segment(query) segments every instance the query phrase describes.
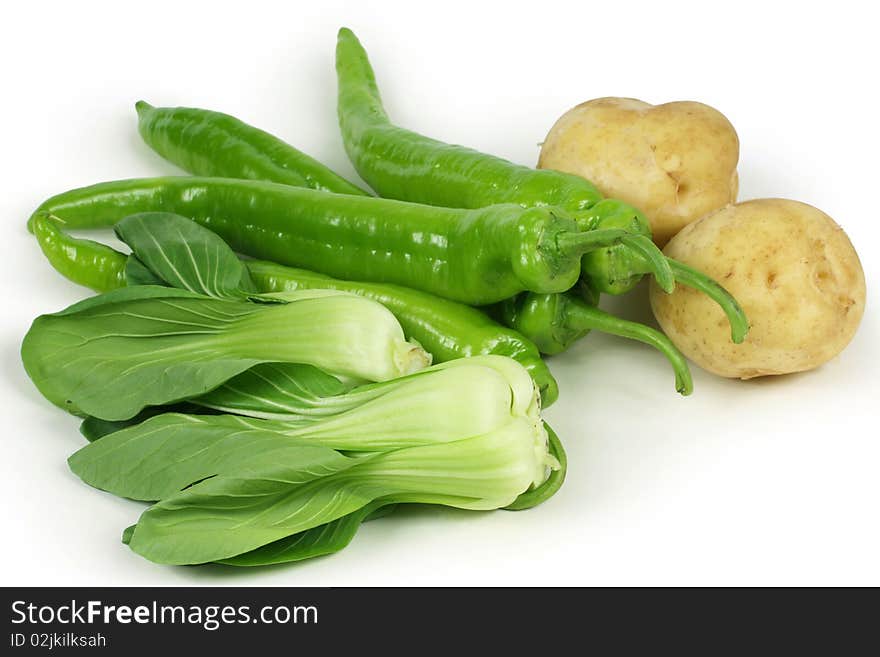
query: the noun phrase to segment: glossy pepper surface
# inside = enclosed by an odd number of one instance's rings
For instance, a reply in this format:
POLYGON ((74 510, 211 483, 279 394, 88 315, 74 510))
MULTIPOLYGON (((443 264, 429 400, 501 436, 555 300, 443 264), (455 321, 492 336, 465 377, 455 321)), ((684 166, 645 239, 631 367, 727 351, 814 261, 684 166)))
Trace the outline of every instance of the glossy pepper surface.
MULTIPOLYGON (((444 206, 474 208, 493 203, 516 203, 526 207, 552 205, 566 210, 582 230, 619 229, 647 239, 651 236, 649 223, 643 214, 628 204, 612 199, 604 199, 590 182, 578 176, 561 172, 534 169, 466 148, 437 141, 392 124, 385 111, 368 56, 357 38, 350 30, 343 28, 338 35, 336 58, 338 85, 338 117, 346 151, 361 177, 381 196, 444 206)), ((632 289, 646 273, 658 266, 644 257, 644 252, 622 243, 588 252, 582 259, 583 287, 599 293, 622 294, 632 289)), ((688 277, 670 263, 678 281, 691 286, 700 277, 698 289, 710 295, 728 314, 733 342, 742 342, 749 326, 743 311, 729 294, 703 274, 692 271, 688 277)))
MULTIPOLYGON (((593 230, 608 222, 616 228, 625 227, 635 234, 651 236, 649 224, 642 214, 621 202, 596 206, 603 198, 594 185, 582 177, 567 173, 531 168, 461 146, 446 144, 392 124, 384 108, 372 68, 366 53, 356 36, 344 27, 338 34, 336 58, 338 82, 338 117, 346 151, 359 174, 380 196, 428 204, 452 207, 477 208, 500 203, 514 203, 527 207, 552 205, 567 210, 583 230, 593 230)), ((601 263, 587 259, 584 272, 599 279, 593 285, 598 289, 624 291, 621 280, 606 283, 601 263)), ((608 257, 626 249, 618 247, 608 257)))
MULTIPOLYGON (((558 292, 571 288, 578 280, 582 254, 624 242, 644 251, 647 258, 653 255, 646 238, 615 229, 580 232, 573 220, 554 208, 524 208, 511 204, 469 210, 434 207, 377 198, 336 194, 266 182, 224 178, 168 177, 114 181, 72 190, 50 198, 34 214, 46 214, 74 229, 108 226, 128 215, 146 211, 169 211, 186 216, 214 231, 240 253, 348 279, 401 284, 475 306, 497 302, 523 291, 558 292)), ((668 267, 663 273, 667 286, 672 280, 668 267)))
POLYGON ((367 195, 366 191, 346 180, 313 158, 276 137, 227 114, 198 108, 174 107, 155 107, 144 101, 138 101, 136 105, 139 132, 144 141, 162 157, 194 175, 266 180, 324 191, 356 195, 367 195))
POLYGON ((57 271, 70 280, 98 292, 105 292, 125 285, 125 269, 127 257, 108 246, 92 240, 76 238, 67 234, 57 222, 52 220, 46 215, 35 215, 29 223, 29 229, 33 232, 44 255, 50 263, 57 271))
POLYGON ((541 353, 550 355, 562 352, 574 342, 594 330, 639 341, 655 348, 665 356, 672 366, 675 376, 676 390, 683 395, 689 395, 693 390, 692 377, 685 357, 664 334, 648 326, 616 317, 583 300, 575 290, 559 294, 539 294, 528 292, 503 302, 492 309, 492 314, 506 325, 514 328, 535 343, 541 353))
MULTIPOLYGON (((256 159, 258 165, 249 169, 248 175, 287 184, 304 185, 305 175, 297 177, 299 163, 304 162, 305 172, 329 181, 342 180, 323 165, 305 156, 292 159, 283 168, 261 167, 263 157, 271 157, 276 151, 300 153, 290 146, 225 114, 199 109, 163 108, 145 108, 145 103, 138 103, 139 125, 143 138, 158 152, 193 173, 212 173, 223 176, 240 177, 243 171, 239 159, 256 159), (225 156, 229 150, 238 151, 241 140, 240 134, 249 135, 252 131, 258 138, 248 138, 248 149, 233 160, 225 156), (210 162, 210 167, 203 167, 202 162, 210 162)), ((501 303, 494 315, 500 322, 516 328, 537 344, 544 354, 559 353, 593 329, 604 330, 627 337, 634 337, 654 346, 659 346, 675 366, 678 391, 690 393, 690 377, 684 358, 661 334, 647 327, 617 319, 595 307, 599 296, 587 303, 576 300, 571 293, 557 299, 554 295, 528 293, 501 303)), ((622 208, 619 202, 605 199, 596 204, 600 214, 619 218, 614 227, 638 230, 626 222, 627 205, 622 208)), ((582 264, 593 254, 602 266, 608 258, 604 249, 584 257, 582 264)), ((485 339, 496 340, 498 336, 494 325, 485 339)), ((447 335, 461 335, 461 330, 451 327, 447 335)), ((347 187, 332 187, 328 190, 345 192, 347 187)), ((594 291, 583 283, 579 289, 594 291)), ((483 353, 482 347, 469 353, 483 353)), ((634 257, 643 262, 642 256, 635 253, 634 257)), ((455 353, 462 354, 457 344, 455 353)))
POLYGON ((547 170, 536 170, 467 148, 443 143, 391 124, 382 103, 372 67, 362 46, 352 31, 344 27, 338 34, 336 61, 339 86, 338 115, 346 151, 361 177, 382 196, 450 207, 477 208, 500 203, 517 203, 528 207, 552 205, 571 211, 586 210, 603 198, 592 184, 579 176, 547 170))

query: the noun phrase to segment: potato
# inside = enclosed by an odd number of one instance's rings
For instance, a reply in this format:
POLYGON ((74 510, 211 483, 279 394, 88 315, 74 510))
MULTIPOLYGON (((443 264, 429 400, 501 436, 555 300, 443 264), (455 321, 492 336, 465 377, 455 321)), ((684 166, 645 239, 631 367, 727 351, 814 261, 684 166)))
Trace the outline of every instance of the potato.
POLYGON ((650 221, 655 242, 661 247, 687 224, 736 200, 738 185, 737 165, 739 154, 739 141, 733 126, 719 111, 701 103, 685 101, 654 106, 636 99, 611 97, 596 99, 580 104, 563 115, 552 128, 542 146, 538 166, 577 174, 593 182, 605 196, 620 199, 642 210, 650 221))
POLYGON ((651 305, 659 324, 679 349, 699 366, 720 376, 744 379, 809 370, 823 364, 841 352, 854 336, 864 311, 866 292, 864 274, 858 257, 845 232, 827 215, 808 204, 782 199, 761 199, 728 206, 686 227, 668 243, 663 253, 702 271, 721 283, 741 304, 752 327, 745 341, 738 345, 731 343, 728 323, 721 310, 704 295, 680 284, 672 294, 666 294, 654 285, 650 292, 651 305))

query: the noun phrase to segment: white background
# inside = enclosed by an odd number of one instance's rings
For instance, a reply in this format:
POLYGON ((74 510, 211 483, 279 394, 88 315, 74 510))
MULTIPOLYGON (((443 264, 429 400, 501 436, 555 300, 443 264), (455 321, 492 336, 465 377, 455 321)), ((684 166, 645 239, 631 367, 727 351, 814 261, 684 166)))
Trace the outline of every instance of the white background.
MULTIPOLYGON (((0 158, 3 277, 0 345, 2 413, 0 584, 531 585, 880 584, 880 445, 878 441, 878 229, 877 36, 863 3, 638 2, 383 2, 151 2, 13 3, 5 7, 0 32, 2 147, 0 158), (531 512, 470 513, 448 510, 408 513, 366 524, 350 548, 333 557, 262 570, 156 566, 131 552, 118 540, 143 507, 88 488, 67 470, 65 458, 83 444, 76 421, 40 398, 20 367, 19 344, 33 316, 62 308, 87 293, 51 270, 24 226, 30 211, 50 194, 98 181, 178 172, 139 142, 133 105, 140 97, 156 105, 188 105, 222 110, 271 131, 351 177, 335 124, 335 31, 343 24, 355 29, 371 56, 389 112, 399 125, 533 165, 543 136, 558 116, 576 103, 602 95, 634 96, 653 103, 693 98, 725 112, 740 134, 741 199, 778 195, 812 203, 842 223, 862 257, 868 282, 868 310, 856 339, 840 357, 813 373, 748 383, 718 379, 695 368, 695 392, 689 399, 676 396, 667 363, 649 348, 595 334, 552 362, 563 396, 545 415, 563 438, 570 458, 569 480, 557 497, 531 512)), ((649 318, 643 290, 609 305, 630 317, 649 318)))

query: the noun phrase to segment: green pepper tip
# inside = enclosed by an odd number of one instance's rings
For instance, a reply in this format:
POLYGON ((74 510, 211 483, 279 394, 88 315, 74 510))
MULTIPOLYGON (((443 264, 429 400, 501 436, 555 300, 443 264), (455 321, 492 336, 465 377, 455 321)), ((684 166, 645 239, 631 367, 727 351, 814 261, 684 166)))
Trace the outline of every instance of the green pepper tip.
POLYGON ((693 390, 693 386, 692 379, 688 376, 685 378, 680 378, 677 372, 676 375, 676 388, 677 392, 683 396, 688 396, 692 394, 693 390))

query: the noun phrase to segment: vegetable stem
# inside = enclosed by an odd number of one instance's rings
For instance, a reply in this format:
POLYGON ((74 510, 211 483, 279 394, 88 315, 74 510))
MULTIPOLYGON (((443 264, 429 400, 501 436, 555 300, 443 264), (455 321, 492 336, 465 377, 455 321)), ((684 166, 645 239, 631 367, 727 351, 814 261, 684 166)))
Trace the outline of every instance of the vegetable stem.
POLYGON ((657 246, 649 239, 640 235, 635 235, 623 229, 604 228, 584 232, 564 233, 557 236, 557 246, 562 254, 575 252, 583 255, 604 248, 622 245, 633 251, 645 261, 648 271, 653 274, 658 284, 664 291, 671 292, 674 288, 675 281, 673 273, 667 260, 657 246))
POLYGON ((731 340, 737 344, 741 344, 749 332, 749 325, 748 320, 742 308, 733 296, 722 286, 711 278, 687 265, 671 258, 667 259, 677 281, 701 292, 713 300, 721 307, 728 319, 731 329, 731 340))
POLYGON ((573 297, 568 299, 565 309, 565 323, 570 328, 583 331, 594 330, 639 341, 649 345, 661 352, 671 364, 675 373, 676 389, 682 395, 690 395, 693 389, 692 377, 686 360, 681 353, 664 334, 648 326, 616 317, 573 297))

